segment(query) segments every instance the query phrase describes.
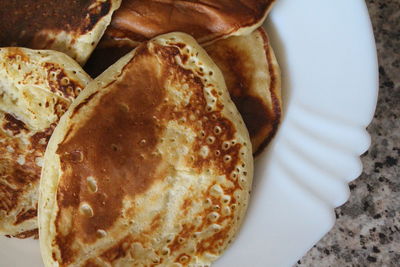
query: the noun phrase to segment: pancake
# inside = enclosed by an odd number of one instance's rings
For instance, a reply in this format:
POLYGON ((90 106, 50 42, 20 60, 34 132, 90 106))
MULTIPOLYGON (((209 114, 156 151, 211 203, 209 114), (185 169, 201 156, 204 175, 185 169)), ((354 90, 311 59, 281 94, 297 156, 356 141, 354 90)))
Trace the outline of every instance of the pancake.
POLYGON ((178 31, 187 33, 195 37, 198 42, 202 44, 209 43, 228 36, 249 34, 261 25, 269 12, 275 0, 175 0, 123 0, 121 7, 114 15, 110 26, 107 30, 104 37, 104 43, 108 42, 127 43, 135 45, 161 34, 178 31))
POLYGON ((46 145, 56 123, 80 91, 91 79, 74 60, 62 53, 54 51, 34 50, 19 48, 0 48, 0 234, 10 235, 22 238, 37 234, 37 210, 39 179, 46 145))
POLYGON ((119 7, 121 0, 73 0, 67 1, 23 0, 2 1, 0 8, 0 47, 15 46, 39 49, 51 49, 66 53, 81 64, 85 62, 97 44, 111 20, 112 13, 119 7))
POLYGON ((188 35, 181 33, 171 33, 156 38, 141 45, 121 59, 88 85, 62 118, 56 128, 46 151, 40 189, 39 227, 42 256, 46 266, 187 266, 206 266, 220 256, 232 240, 240 225, 246 211, 253 174, 253 162, 250 139, 241 117, 230 98, 220 71, 200 46, 188 35))
MULTIPOLYGON (((240 36, 234 36, 214 43, 205 47, 209 55, 222 71, 228 90, 233 101, 241 114, 250 134, 254 155, 260 154, 273 138, 278 128, 281 117, 281 76, 280 69, 269 41, 266 32, 261 28, 259 28, 251 34, 240 36)), ((126 43, 124 44, 109 43, 107 46, 97 47, 84 69, 93 77, 98 76, 108 67, 135 47, 126 43)))
POLYGON ((281 117, 281 75, 279 66, 265 31, 261 28, 248 35, 231 37, 227 39, 218 41, 210 45, 205 48, 211 57, 221 70, 224 76, 231 97, 243 118, 249 132, 253 148, 253 152, 257 154, 261 153, 271 140, 277 131, 281 117))

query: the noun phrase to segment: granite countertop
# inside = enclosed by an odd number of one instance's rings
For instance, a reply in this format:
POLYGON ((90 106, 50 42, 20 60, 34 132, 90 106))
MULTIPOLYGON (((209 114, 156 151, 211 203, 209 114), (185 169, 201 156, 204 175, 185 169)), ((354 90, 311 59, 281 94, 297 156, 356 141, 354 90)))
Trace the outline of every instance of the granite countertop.
POLYGON ((360 178, 350 184, 351 196, 348 202, 336 210, 337 221, 333 229, 300 260, 295 266, 400 266, 400 169, 399 165, 400 153, 400 84, 400 0, 366 0, 373 25, 377 45, 379 62, 380 86, 378 105, 374 119, 368 129, 372 140, 372 144, 368 152, 362 156, 364 170, 360 178))

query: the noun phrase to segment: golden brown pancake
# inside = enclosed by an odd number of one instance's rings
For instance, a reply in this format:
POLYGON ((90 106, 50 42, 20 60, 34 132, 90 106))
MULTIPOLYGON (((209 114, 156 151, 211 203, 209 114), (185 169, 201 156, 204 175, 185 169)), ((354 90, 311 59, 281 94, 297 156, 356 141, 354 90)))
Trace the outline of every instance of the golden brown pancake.
POLYGON ((221 70, 223 74, 231 97, 243 118, 249 132, 253 147, 253 152, 258 155, 268 144, 277 131, 281 116, 281 76, 280 69, 265 31, 261 28, 248 35, 231 37, 227 39, 218 41, 210 45, 205 48, 211 57, 221 70))
POLYGON ((121 0, 80 0, 58 1, 32 0, 13 0, 9 1, 1 1, 0 8, 0 47, 15 46, 25 47, 39 49, 51 49, 66 53, 81 64, 85 62, 97 44, 111 20, 111 16, 114 10, 119 7, 121 0))
POLYGON ((89 84, 61 119, 52 136, 46 153, 41 180, 39 219, 42 255, 46 266, 206 266, 220 256, 231 242, 241 223, 247 206, 253 173, 253 161, 249 135, 239 114, 229 96, 222 74, 203 49, 188 35, 181 33, 171 33, 156 38, 141 45, 124 57, 89 84))
POLYGON ((209 43, 219 39, 234 35, 242 35, 250 33, 261 25, 271 8, 275 0, 165 0, 124 0, 120 8, 114 15, 110 26, 105 33, 104 42, 115 42, 122 43, 127 42, 134 45, 152 38, 158 35, 175 31, 185 32, 193 36, 196 40, 202 44, 209 43))
POLYGON ((60 117, 66 110, 72 101, 91 79, 74 60, 62 53, 54 51, 34 50, 19 48, 0 48, 0 234, 11 235, 22 238, 37 234, 37 209, 39 181, 44 152, 51 134, 60 117))
MULTIPOLYGON (((252 143, 254 153, 259 154, 268 144, 275 134, 278 128, 281 116, 281 77, 279 66, 265 31, 261 27, 251 34, 240 36, 234 36, 214 43, 205 47, 210 56, 222 71, 230 94, 233 101, 236 105, 249 131, 252 143)), ((110 43, 96 49, 85 67, 86 71, 93 77, 97 76, 121 57, 133 49, 133 46, 127 44, 121 45, 110 43)))

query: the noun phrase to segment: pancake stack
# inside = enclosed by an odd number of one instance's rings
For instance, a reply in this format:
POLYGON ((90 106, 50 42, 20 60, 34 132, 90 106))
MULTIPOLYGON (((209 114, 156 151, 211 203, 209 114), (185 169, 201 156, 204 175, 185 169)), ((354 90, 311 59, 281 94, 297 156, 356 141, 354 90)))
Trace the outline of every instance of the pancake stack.
POLYGON ((261 153, 276 133, 281 117, 280 70, 266 33, 260 27, 273 6, 274 0, 217 1, 145 0, 72 1, 67 4, 24 1, 23 9, 12 1, 0 7, 0 15, 8 16, 7 23, 0 23, 0 50, 0 118, 3 122, 0 132, 0 233, 19 238, 39 235, 42 256, 45 266, 210 266, 229 246, 239 229, 248 205, 253 177, 253 157, 261 153))

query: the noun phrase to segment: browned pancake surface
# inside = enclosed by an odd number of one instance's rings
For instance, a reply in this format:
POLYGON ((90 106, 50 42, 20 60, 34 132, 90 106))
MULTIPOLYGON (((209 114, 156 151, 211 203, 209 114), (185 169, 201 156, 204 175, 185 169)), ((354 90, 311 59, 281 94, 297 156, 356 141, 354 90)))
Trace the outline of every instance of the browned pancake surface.
POLYGON ((44 191, 41 211, 42 250, 46 262, 58 262, 62 266, 99 263, 117 266, 149 266, 156 263, 167 266, 179 263, 185 266, 202 263, 207 264, 216 259, 231 241, 238 228, 247 204, 252 174, 252 159, 249 135, 240 116, 230 99, 220 72, 204 51, 190 36, 178 32, 156 38, 142 45, 112 66, 85 89, 58 126, 48 148, 41 187, 44 191), (56 182, 56 189, 49 185, 56 182), (54 172, 53 163, 59 171, 54 172))
POLYGON ((74 0, 64 1, 22 0, 12 0, 10 1, 2 1, 0 5, 0 47, 23 47, 37 49, 45 49, 54 50, 65 53, 74 59, 80 64, 84 64, 91 53, 101 38, 107 26, 111 21, 111 16, 116 9, 120 6, 121 0, 74 0))
POLYGON ((160 34, 176 31, 188 33, 197 39, 201 43, 208 42, 226 36, 230 35, 247 27, 251 27, 261 22, 275 0, 177 0, 125 0, 113 18, 112 23, 105 35, 107 39, 119 39, 124 38, 136 42, 141 42, 147 40, 160 34))
POLYGON ((214 61, 222 71, 230 94, 233 101, 241 114, 249 132, 253 146, 253 153, 258 154, 266 147, 277 131, 281 116, 281 83, 280 70, 267 36, 263 29, 259 28, 250 35, 244 36, 231 37, 227 39, 218 41, 206 47, 206 50, 214 61))
MULTIPOLYGON (((281 114, 281 80, 279 67, 265 32, 261 27, 251 34, 244 36, 235 36, 222 40, 217 41, 212 44, 205 47, 206 50, 221 70, 224 76, 231 97, 243 118, 249 131, 253 146, 253 150, 254 154, 260 154, 269 143, 277 131, 280 122, 281 114)), ((93 77, 97 76, 109 66, 135 47, 126 43, 113 43, 108 43, 96 49, 85 67, 86 71, 93 77)))
POLYGON ((46 30, 65 31, 69 32, 76 31, 79 33, 85 33, 91 30, 100 18, 109 12, 111 6, 110 1, 104 1, 102 4, 92 5, 98 2, 97 0, 81 0, 59 1, 51 1, 39 0, 35 1, 29 0, 13 0, 9 1, 2 1, 0 7, 0 46, 20 46, 41 49, 47 48, 51 40, 44 40, 45 36, 41 36, 41 31, 46 30))
POLYGON ((33 50, 21 48, 0 48, 0 55, 0 233, 23 238, 38 234, 36 222, 38 191, 42 162, 47 143, 58 121, 73 100, 86 85, 89 79, 88 75, 83 73, 79 65, 66 55, 54 51, 40 50, 33 50))

